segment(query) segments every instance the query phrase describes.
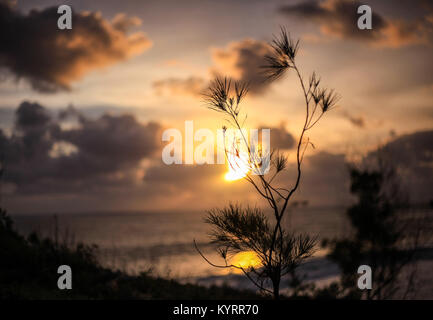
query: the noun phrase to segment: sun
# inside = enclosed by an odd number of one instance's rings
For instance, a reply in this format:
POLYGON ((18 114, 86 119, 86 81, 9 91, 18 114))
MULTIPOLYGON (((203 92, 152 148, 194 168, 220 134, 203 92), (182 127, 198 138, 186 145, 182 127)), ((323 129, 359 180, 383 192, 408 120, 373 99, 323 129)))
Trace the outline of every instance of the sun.
POLYGON ((238 180, 243 178, 247 175, 250 170, 248 162, 248 158, 246 154, 242 153, 238 155, 231 153, 227 153, 228 167, 228 171, 225 175, 224 177, 226 181, 233 181, 238 180))
POLYGON ((261 266, 261 263, 260 259, 254 251, 243 251, 245 252, 240 252, 235 255, 231 260, 231 263, 235 266, 240 267, 246 269, 252 267, 256 268, 257 267, 261 266))

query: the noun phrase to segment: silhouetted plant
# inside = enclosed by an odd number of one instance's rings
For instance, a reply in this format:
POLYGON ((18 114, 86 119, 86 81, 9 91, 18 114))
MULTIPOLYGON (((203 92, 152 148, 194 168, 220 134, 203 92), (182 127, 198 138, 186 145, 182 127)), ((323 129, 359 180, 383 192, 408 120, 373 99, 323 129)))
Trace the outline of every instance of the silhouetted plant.
MULTIPOLYGON (((269 220, 261 209, 231 204, 223 209, 209 210, 206 222, 215 227, 211 235, 213 243, 217 244, 219 253, 225 261, 225 265, 218 265, 209 261, 197 247, 198 251, 208 263, 216 267, 240 269, 262 292, 271 293, 277 300, 280 295, 280 284, 282 276, 289 274, 293 275, 296 268, 303 260, 312 255, 317 240, 305 234, 297 235, 284 229, 282 225, 282 220, 288 208, 290 200, 300 184, 302 169, 302 162, 305 151, 310 143, 305 134, 321 119, 323 115, 334 107, 339 98, 335 92, 321 87, 321 80, 314 72, 305 83, 296 63, 296 58, 299 48, 299 41, 293 41, 283 27, 279 36, 271 42, 272 54, 265 57, 267 64, 263 69, 269 82, 278 78, 290 70, 294 71, 298 78, 305 102, 305 119, 296 147, 296 164, 297 172, 296 179, 291 187, 278 187, 274 179, 287 168, 288 162, 287 156, 277 150, 271 150, 267 155, 261 146, 249 142, 242 131, 246 116, 242 119, 240 105, 249 90, 247 84, 219 78, 215 79, 211 84, 206 98, 209 108, 223 114, 228 122, 240 135, 240 141, 234 141, 232 149, 225 147, 226 156, 231 167, 237 166, 231 159, 234 157, 240 161, 241 145, 246 151, 249 171, 244 178, 253 186, 255 191, 266 201, 273 213, 273 222, 269 220), (260 260, 260 267, 244 267, 229 263, 230 255, 245 251, 253 251, 260 260), (268 165, 270 171, 264 176, 268 165)), ((228 130, 224 125, 223 130, 228 130)))

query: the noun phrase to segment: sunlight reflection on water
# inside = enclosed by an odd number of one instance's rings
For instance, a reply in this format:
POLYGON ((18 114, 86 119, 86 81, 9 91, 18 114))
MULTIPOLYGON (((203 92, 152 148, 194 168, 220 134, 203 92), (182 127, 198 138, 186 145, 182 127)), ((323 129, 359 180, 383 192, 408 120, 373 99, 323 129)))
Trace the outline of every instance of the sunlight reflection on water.
MULTIPOLYGON (((208 243, 209 226, 203 223, 205 212, 174 212, 160 213, 144 212, 146 213, 90 214, 77 214, 59 215, 58 219, 61 233, 65 234, 65 230, 74 236, 76 242, 80 241, 89 244, 95 244, 99 247, 98 256, 102 264, 108 267, 125 271, 133 274, 152 269, 154 274, 178 279, 185 278, 204 277, 231 274, 237 274, 234 270, 217 269, 210 266, 198 255, 193 246, 193 238, 198 242, 200 248, 210 260, 219 263, 224 263, 208 243)), ((342 208, 337 209, 313 208, 299 208, 284 223, 296 232, 307 232, 320 238, 340 236, 347 230, 342 208)), ((35 230, 43 235, 52 236, 54 228, 53 216, 47 215, 14 216, 18 230, 25 233, 35 230)), ((234 258, 234 263, 256 263, 252 257, 244 254, 234 258)), ((318 250, 315 255, 322 256, 326 253, 322 250, 318 250)))

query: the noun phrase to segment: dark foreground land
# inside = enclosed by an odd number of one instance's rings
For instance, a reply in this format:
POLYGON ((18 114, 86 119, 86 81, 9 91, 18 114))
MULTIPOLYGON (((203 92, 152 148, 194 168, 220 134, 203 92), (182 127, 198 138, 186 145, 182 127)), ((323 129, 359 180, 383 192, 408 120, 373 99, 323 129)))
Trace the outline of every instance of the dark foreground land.
POLYGON ((0 211, 0 300, 7 299, 145 299, 256 299, 261 297, 253 292, 244 290, 238 290, 224 286, 205 287, 191 284, 181 284, 176 281, 153 277, 145 273, 138 276, 131 276, 119 271, 115 271, 102 267, 96 260, 94 253, 95 247, 79 244, 73 247, 68 246, 49 239, 42 239, 34 233, 26 238, 17 233, 14 229, 12 220, 7 216, 5 211, 0 211), (60 290, 57 286, 58 277, 62 276, 56 272, 60 265, 69 265, 72 270, 72 290, 60 290))

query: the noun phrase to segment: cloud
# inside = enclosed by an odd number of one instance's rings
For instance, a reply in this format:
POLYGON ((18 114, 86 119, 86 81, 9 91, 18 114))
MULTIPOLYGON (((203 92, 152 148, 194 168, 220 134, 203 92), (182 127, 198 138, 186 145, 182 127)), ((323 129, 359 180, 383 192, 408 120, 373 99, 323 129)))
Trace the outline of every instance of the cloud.
MULTIPOLYGON (((365 155, 363 162, 371 169, 373 164, 377 163, 378 155, 383 159, 387 160, 389 164, 395 167, 403 190, 408 193, 412 203, 427 203, 432 199, 433 179, 433 130, 425 130, 395 137, 390 141, 365 155)), ((294 197, 299 200, 308 200, 311 205, 345 205, 351 203, 351 198, 349 193, 350 185, 347 157, 343 154, 336 154, 323 151, 314 154, 305 156, 302 169, 302 177, 299 191, 294 197)), ((277 182, 287 185, 287 181, 293 181, 296 176, 296 168, 293 163, 277 182)))
POLYGON ((220 207, 226 205, 229 201, 233 201, 252 205, 257 204, 261 205, 261 198, 253 191, 253 187, 245 180, 240 180, 233 182, 228 182, 223 179, 228 170, 228 165, 165 165, 161 164, 150 167, 146 172, 143 179, 146 197, 149 203, 162 207, 176 210, 176 208, 188 208, 206 210, 216 206, 220 207))
MULTIPOLYGON (((432 199, 431 189, 433 191, 433 130, 421 131, 410 134, 403 135, 396 138, 382 146, 379 150, 380 154, 390 161, 396 168, 400 179, 405 187, 411 198, 415 202, 425 202, 432 199)), ((378 152, 375 151, 370 153, 367 159, 376 157, 378 152)))
POLYGON ((360 128, 365 128, 366 125, 364 117, 360 116, 355 116, 346 111, 342 111, 341 114, 345 119, 349 120, 350 123, 354 126, 360 128))
POLYGON ((272 53, 271 48, 267 42, 250 39, 246 39, 241 41, 229 43, 225 48, 216 48, 212 49, 212 58, 214 65, 211 70, 214 75, 227 76, 239 81, 249 83, 250 92, 254 94, 262 93, 269 87, 270 83, 266 78, 266 75, 263 71, 262 67, 268 64, 264 57, 272 53))
POLYGON ((178 94, 187 95, 191 95, 195 97, 201 96, 207 87, 207 81, 200 77, 196 77, 192 76, 186 79, 178 78, 170 78, 159 80, 153 82, 153 87, 157 94, 161 94, 168 93, 172 95, 180 95, 178 94))
POLYGON ((315 154, 305 157, 301 185, 297 198, 308 200, 311 204, 330 205, 343 205, 347 203, 349 198, 349 188, 350 182, 347 167, 347 161, 344 154, 335 154, 324 151, 322 151, 315 154))
MULTIPOLYGON (((433 130, 426 130, 400 136, 394 138, 380 147, 366 154, 363 160, 366 164, 376 163, 379 154, 387 160, 389 164, 395 167, 403 190, 408 193, 412 203, 427 203, 432 199, 433 179, 433 130)), ((351 200, 349 193, 350 181, 347 166, 348 162, 344 154, 334 154, 323 151, 305 157, 299 194, 295 195, 297 199, 307 199, 310 203, 323 205, 348 204, 351 200)), ((287 181, 291 181, 295 175, 293 165, 283 178, 287 181)))
POLYGON ((287 131, 285 127, 284 123, 281 123, 279 127, 270 127, 262 126, 259 130, 259 141, 261 141, 261 130, 264 129, 270 129, 270 138, 271 148, 274 149, 283 149, 281 150, 288 149, 292 149, 295 145, 295 139, 292 134, 287 131))
MULTIPOLYGON (((262 67, 268 63, 265 59, 265 56, 271 54, 271 48, 267 42, 248 39, 230 43, 224 48, 212 48, 211 53, 212 65, 209 69, 210 78, 221 77, 228 77, 238 81, 244 82, 249 84, 249 92, 252 94, 259 94, 264 92, 271 84, 267 79, 266 75, 263 71, 262 67)), ((157 94, 168 93, 176 95, 179 94, 185 94, 200 97, 209 85, 209 81, 199 77, 192 76, 187 78, 171 78, 160 80, 153 82, 153 86, 157 94)))
MULTIPOLYGON (((294 200, 301 201, 308 201, 309 205, 314 206, 321 206, 325 205, 336 206, 340 206, 349 203, 350 198, 349 189, 350 184, 347 166, 347 160, 345 154, 336 154, 325 151, 321 151, 311 154, 306 154, 302 164, 302 172, 301 181, 298 189, 294 195, 294 200)), ((290 162, 289 166, 279 175, 275 181, 277 183, 276 187, 291 188, 295 183, 297 176, 297 167, 295 162, 290 162)))
POLYGON ((19 79, 26 79, 36 91, 51 92, 70 89, 72 83, 80 79, 91 71, 108 66, 141 53, 150 47, 153 43, 142 33, 138 32, 128 35, 127 31, 132 27, 140 24, 140 20, 136 18, 129 18, 122 14, 116 16, 111 22, 102 18, 100 13, 83 12, 79 13, 73 13, 73 30, 58 30, 57 25, 58 14, 56 6, 40 10, 33 10, 27 15, 23 15, 4 3, 0 3, 0 40, 2 44, 0 51, 0 66, 9 71, 19 79))
POLYGON ((89 119, 72 109, 61 115, 60 119, 55 118, 42 106, 36 103, 22 102, 16 112, 16 119, 13 133, 9 138, 0 131, 0 148, 6 169, 5 181, 14 185, 19 193, 41 194, 46 193, 58 193, 74 191, 84 192, 89 189, 96 188, 102 189, 110 185, 134 184, 134 179, 142 179, 136 175, 140 170, 140 165, 143 159, 152 157, 160 148, 161 125, 153 122, 141 124, 131 115, 123 115, 115 116, 106 114, 96 119, 89 119), (78 126, 66 129, 62 122, 65 118, 79 115, 78 126))
MULTIPOLYGON (((152 122, 141 124, 132 115, 103 115, 96 118, 90 118, 73 108, 68 108, 56 116, 38 103, 22 102, 16 111, 12 135, 7 135, 0 131, 0 147, 3 164, 6 168, 3 182, 12 186, 11 208, 18 208, 24 212, 30 212, 36 204, 41 212, 45 208, 58 208, 68 211, 88 211, 97 208, 101 210, 114 209, 175 209, 179 207, 201 209, 220 206, 223 199, 262 205, 261 200, 246 181, 227 183, 222 179, 227 170, 227 165, 164 165, 160 160, 162 127, 152 122), (70 120, 76 121, 72 127, 70 120), (62 208, 62 203, 70 205, 62 208)), ((305 155, 300 188, 295 196, 295 200, 308 200, 311 205, 342 205, 350 203, 350 183, 345 155, 323 151, 305 155)), ((397 137, 382 146, 398 169, 399 175, 415 201, 425 201, 431 199, 433 164, 433 131, 429 130, 397 137)), ((272 146, 286 149, 293 148, 294 140, 283 124, 270 130, 272 146)), ((290 186, 296 179, 296 164, 292 161, 282 175, 276 180, 277 186, 290 186)), ((296 151, 286 150, 291 160, 296 151)), ((377 151, 372 151, 366 157, 374 158, 377 151)))
POLYGON ((400 136, 384 145, 381 149, 391 155, 391 158, 398 160, 398 164, 407 167, 431 169, 430 165, 433 163, 433 131, 420 131, 412 134, 408 134, 400 136))
POLYGON ((388 19, 379 14, 373 10, 372 15, 372 30, 360 30, 357 26, 357 21, 360 16, 357 12, 357 8, 362 4, 357 1, 339 0, 313 1, 283 6, 279 8, 280 12, 288 16, 292 16, 307 19, 318 25, 322 34, 329 36, 333 36, 342 39, 349 39, 366 42, 378 47, 398 47, 423 43, 432 43, 433 37, 433 21, 431 18, 431 11, 423 16, 411 21, 388 19))
POLYGON ((166 193, 170 193, 173 191, 174 195, 182 190, 191 192, 194 187, 201 187, 208 184, 210 189, 213 186, 208 183, 219 178, 223 175, 226 169, 223 165, 164 165, 162 164, 151 167, 144 175, 143 180, 154 186, 158 185, 162 187, 166 190, 166 193))

